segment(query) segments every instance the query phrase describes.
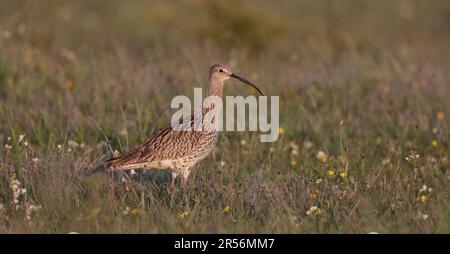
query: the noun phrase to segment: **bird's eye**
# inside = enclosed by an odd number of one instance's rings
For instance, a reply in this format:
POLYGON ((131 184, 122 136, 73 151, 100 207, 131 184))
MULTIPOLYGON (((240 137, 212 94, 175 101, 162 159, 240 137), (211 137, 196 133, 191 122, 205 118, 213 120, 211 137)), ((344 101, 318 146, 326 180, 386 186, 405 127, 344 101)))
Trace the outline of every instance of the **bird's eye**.
POLYGON ((222 74, 223 70, 224 69, 219 69, 219 73, 220 71, 222 74))

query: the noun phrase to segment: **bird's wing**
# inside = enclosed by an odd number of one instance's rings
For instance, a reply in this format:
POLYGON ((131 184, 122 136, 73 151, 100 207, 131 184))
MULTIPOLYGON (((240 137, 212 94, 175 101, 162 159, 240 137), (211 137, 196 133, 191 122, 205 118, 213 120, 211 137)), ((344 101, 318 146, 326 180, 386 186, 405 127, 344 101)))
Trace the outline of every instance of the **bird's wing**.
POLYGON ((141 168, 146 166, 151 167, 162 168, 166 166, 167 162, 184 156, 195 147, 195 137, 193 137, 199 133, 192 131, 174 131, 171 126, 159 130, 155 133, 142 144, 131 149, 131 150, 120 156, 106 161, 106 167, 114 169, 124 169, 141 168))

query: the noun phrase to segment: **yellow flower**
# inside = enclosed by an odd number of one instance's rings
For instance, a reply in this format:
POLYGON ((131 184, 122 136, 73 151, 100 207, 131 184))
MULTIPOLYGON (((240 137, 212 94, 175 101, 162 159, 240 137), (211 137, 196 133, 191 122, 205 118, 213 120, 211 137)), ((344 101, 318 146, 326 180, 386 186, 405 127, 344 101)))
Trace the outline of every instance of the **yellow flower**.
POLYGON ((189 212, 185 211, 183 212, 178 214, 178 217, 182 219, 188 216, 189 212))
POLYGON ((422 194, 419 198, 422 203, 424 203, 428 200, 427 196, 423 195, 422 194))
POLYGON ((227 213, 231 211, 231 207, 230 206, 226 206, 223 210, 222 212, 227 213))
POLYGON ((320 193, 316 190, 312 191, 311 191, 310 195, 311 199, 315 199, 316 198, 318 193, 320 193))
POLYGON ((437 117, 439 120, 443 120, 445 116, 444 112, 441 112, 441 111, 437 113, 437 117))
POLYGON ((327 172, 327 174, 329 177, 333 177, 335 175, 335 171, 333 169, 329 169, 327 172))
POLYGON ((437 147, 438 146, 438 142, 436 140, 432 140, 431 143, 431 144, 433 147, 437 147))
POLYGON ((345 178, 347 177, 347 172, 345 171, 341 171, 339 174, 340 177, 345 178))
POLYGON ((279 133, 280 135, 284 135, 285 133, 285 129, 282 127, 279 128, 279 133))
POLYGON ((131 215, 136 216, 138 214, 138 210, 136 209, 132 209, 130 212, 131 215))
POLYGON ((290 163, 291 166, 296 166, 297 164, 298 163, 294 160, 291 160, 290 163))

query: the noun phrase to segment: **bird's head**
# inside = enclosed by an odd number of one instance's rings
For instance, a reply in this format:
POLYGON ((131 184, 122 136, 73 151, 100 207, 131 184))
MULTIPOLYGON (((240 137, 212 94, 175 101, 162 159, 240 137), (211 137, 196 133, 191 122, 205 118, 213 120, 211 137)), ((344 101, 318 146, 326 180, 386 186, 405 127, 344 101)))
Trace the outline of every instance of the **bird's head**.
POLYGON ((245 84, 250 86, 257 90, 262 96, 263 94, 259 88, 255 85, 249 81, 232 72, 230 68, 228 66, 220 64, 215 64, 211 66, 209 73, 209 80, 212 81, 218 81, 223 82, 231 78, 237 79, 245 84))

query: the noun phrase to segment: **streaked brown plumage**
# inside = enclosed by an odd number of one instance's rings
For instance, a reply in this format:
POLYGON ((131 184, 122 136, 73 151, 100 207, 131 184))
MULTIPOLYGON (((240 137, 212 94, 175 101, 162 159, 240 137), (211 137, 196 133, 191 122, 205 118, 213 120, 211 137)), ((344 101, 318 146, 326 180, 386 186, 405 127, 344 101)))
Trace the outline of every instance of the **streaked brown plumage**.
MULTIPOLYGON (((181 174, 183 183, 185 183, 190 173, 191 168, 200 161, 204 159, 214 148, 218 137, 218 132, 214 130, 191 131, 175 130, 169 125, 155 133, 142 144, 133 148, 121 156, 106 161, 106 166, 113 170, 150 169, 172 169, 172 183, 179 174, 181 174)), ((207 96, 215 96, 222 97, 223 87, 225 81, 232 77, 237 79, 253 87, 261 93, 261 92, 255 85, 231 72, 230 68, 219 64, 215 64, 210 68, 209 75, 209 83, 207 96)), ((212 110, 216 110, 213 105, 209 107, 203 107, 201 112, 203 116, 208 112, 212 110)), ((191 127, 194 123, 195 115, 200 113, 200 112, 191 114, 191 127)))

